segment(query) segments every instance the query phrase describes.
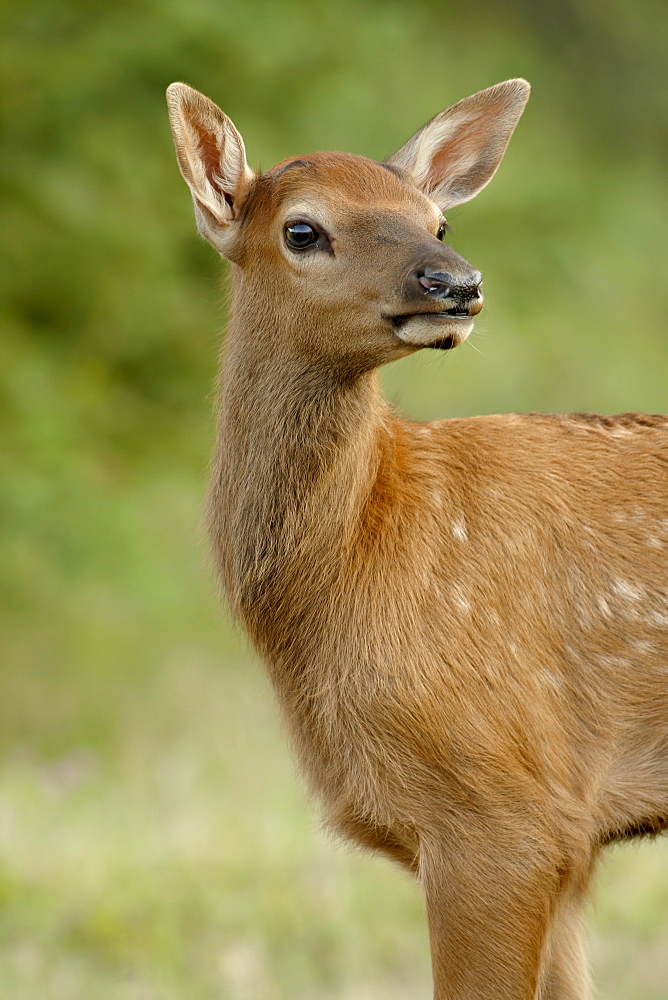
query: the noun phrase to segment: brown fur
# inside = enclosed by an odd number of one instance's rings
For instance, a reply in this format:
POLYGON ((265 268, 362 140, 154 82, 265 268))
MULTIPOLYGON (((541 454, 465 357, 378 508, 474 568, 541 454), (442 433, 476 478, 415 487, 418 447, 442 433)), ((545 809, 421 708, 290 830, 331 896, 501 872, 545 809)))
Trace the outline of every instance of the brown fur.
MULTIPOLYGON (((437 1000, 584 1000, 589 982, 582 941, 581 910, 596 857, 605 843, 665 828, 668 816, 668 417, 511 415, 420 423, 398 419, 380 398, 374 368, 428 343, 431 319, 410 321, 423 342, 398 340, 387 318, 417 303, 407 279, 424 259, 462 275, 470 265, 433 241, 438 208, 410 178, 413 139, 391 172, 361 157, 318 153, 282 164, 262 176, 213 177, 235 216, 221 235, 200 205, 200 228, 233 262, 233 300, 219 394, 218 435, 209 501, 210 530, 226 597, 267 664, 304 774, 323 801, 331 827, 368 848, 379 850, 420 876, 426 897, 437 1000), (325 220, 335 252, 295 256, 281 242, 286 210, 306 202, 325 220)), ((493 115, 464 130, 480 144, 498 116, 499 92, 516 118, 490 144, 498 163, 516 120, 517 91, 494 88, 493 115)), ((195 128, 223 113, 182 85, 176 85, 197 108, 195 128)), ((454 140, 450 132, 435 144, 433 172, 454 140)), ((182 94, 172 90, 172 114, 182 94)), ((448 175, 438 190, 454 189, 448 175)))

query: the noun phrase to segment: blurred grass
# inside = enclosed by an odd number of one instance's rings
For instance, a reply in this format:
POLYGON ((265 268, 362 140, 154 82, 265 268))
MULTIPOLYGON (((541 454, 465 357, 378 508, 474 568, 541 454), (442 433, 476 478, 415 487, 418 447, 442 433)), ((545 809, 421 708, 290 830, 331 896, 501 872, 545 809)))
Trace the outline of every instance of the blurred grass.
MULTIPOLYGON (((382 158, 445 104, 507 77, 524 74, 534 85, 533 97, 497 179, 480 198, 450 215, 455 247, 484 272, 487 304, 471 344, 445 356, 418 355, 384 372, 388 395, 412 416, 426 417, 510 410, 666 410, 666 69, 666 13, 659 0, 491 4, 300 0, 229 2, 146 0, 103 7, 91 0, 0 3, 1 165, 0 368, 0 873, 0 996, 15 1000, 332 999, 387 1000, 429 994, 427 940, 417 888, 380 861, 350 855, 325 841, 295 779, 263 672, 217 607, 199 524, 210 439, 209 397, 224 306, 214 254, 195 237, 188 196, 176 170, 164 105, 164 86, 179 77, 206 92, 237 121, 256 166, 314 148, 339 148, 382 158)), ((665 842, 614 852, 602 875, 593 915, 592 944, 598 980, 608 1000, 661 1000, 668 980, 668 855, 665 842)))

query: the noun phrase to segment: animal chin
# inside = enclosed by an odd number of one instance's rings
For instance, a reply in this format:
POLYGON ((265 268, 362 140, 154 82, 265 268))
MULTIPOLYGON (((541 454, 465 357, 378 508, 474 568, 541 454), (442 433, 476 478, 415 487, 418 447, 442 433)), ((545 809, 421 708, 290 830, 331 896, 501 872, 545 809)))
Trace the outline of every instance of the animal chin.
POLYGON ((445 350, 458 346, 467 338, 473 329, 474 321, 470 315, 443 311, 435 313, 414 313, 390 317, 395 334, 402 342, 419 347, 430 347, 445 350))

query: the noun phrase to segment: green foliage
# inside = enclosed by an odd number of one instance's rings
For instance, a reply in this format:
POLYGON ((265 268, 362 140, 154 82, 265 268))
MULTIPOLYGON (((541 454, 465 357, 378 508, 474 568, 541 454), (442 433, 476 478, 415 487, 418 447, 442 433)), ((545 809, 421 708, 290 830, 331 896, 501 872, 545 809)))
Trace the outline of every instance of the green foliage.
MULTIPOLYGON (((419 355, 385 372, 388 393, 419 418, 509 409, 666 410, 664 318, 666 312, 665 161, 665 15, 658 1, 559 0, 556 4, 377 0, 122 1, 104 6, 90 0, 28 0, 0 5, 0 81, 2 88, 0 423, 0 534, 5 557, 0 572, 0 748, 0 994, 20 1000, 215 998, 349 997, 385 1000, 428 992, 428 960, 419 899, 413 886, 381 865, 336 853, 322 841, 295 785, 260 671, 218 611, 197 523, 210 441, 209 396, 224 308, 215 255, 195 236, 188 196, 176 169, 164 103, 165 85, 182 78, 215 99, 241 128, 252 163, 265 168, 284 156, 319 148, 339 148, 381 158, 399 146, 420 124, 451 101, 510 76, 525 75, 534 85, 532 100, 497 178, 477 201, 450 216, 455 247, 484 272, 488 304, 471 343, 449 356, 419 355)), ((666 854, 657 847, 614 859, 597 917, 596 950, 607 997, 660 998, 666 982, 666 854)))

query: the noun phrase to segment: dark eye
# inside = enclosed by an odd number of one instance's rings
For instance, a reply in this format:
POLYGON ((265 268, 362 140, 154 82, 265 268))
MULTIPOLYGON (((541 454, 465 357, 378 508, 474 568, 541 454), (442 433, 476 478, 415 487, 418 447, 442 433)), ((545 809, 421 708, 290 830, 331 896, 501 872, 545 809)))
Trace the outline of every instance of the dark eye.
POLYGON ((442 220, 437 233, 437 238, 441 241, 443 240, 448 229, 449 228, 445 220, 442 220))
POLYGON ((294 222, 286 225, 284 231, 285 239, 288 246, 294 250, 304 250, 314 245, 318 242, 319 234, 313 226, 304 222, 294 222))

